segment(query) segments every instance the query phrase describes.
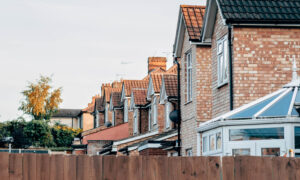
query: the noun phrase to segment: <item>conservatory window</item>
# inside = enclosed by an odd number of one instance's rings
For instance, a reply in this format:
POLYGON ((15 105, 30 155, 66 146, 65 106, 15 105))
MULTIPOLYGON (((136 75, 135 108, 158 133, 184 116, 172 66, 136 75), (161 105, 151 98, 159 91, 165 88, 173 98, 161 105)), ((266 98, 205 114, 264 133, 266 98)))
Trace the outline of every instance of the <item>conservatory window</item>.
POLYGON ((250 155, 250 149, 246 148, 244 149, 233 149, 232 151, 232 155, 235 156, 245 156, 250 155))
POLYGON ((279 139, 284 139, 284 128, 282 127, 278 128, 266 128, 248 129, 233 129, 229 130, 229 140, 232 141, 254 140, 260 140, 279 139))
POLYGON ((216 135, 216 149, 219 150, 221 149, 222 145, 221 131, 220 133, 219 131, 216 135))
POLYGON ((210 135, 209 138, 209 150, 211 151, 215 150, 216 145, 215 142, 215 135, 210 135))
POLYGON ((208 140, 206 135, 204 138, 203 136, 203 152, 207 152, 208 150, 208 140))
POLYGON ((261 155, 264 156, 270 156, 268 157, 276 156, 280 156, 280 148, 262 148, 261 151, 261 155))
POLYGON ((300 127, 295 127, 294 131, 295 135, 295 149, 300 149, 300 127))

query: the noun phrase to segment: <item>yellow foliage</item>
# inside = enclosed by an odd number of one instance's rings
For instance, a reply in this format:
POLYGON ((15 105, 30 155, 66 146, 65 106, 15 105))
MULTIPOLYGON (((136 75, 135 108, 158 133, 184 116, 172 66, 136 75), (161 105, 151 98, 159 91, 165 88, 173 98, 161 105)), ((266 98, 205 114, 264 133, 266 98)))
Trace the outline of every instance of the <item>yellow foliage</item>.
POLYGON ((19 109, 24 111, 24 113, 32 115, 35 119, 50 119, 51 115, 57 110, 59 105, 62 101, 61 97, 60 99, 61 93, 62 88, 54 89, 51 93, 52 88, 50 84, 52 80, 50 77, 42 76, 40 76, 40 79, 35 83, 29 82, 28 89, 23 91, 22 93, 25 97, 25 99, 22 103, 20 108, 19 109))

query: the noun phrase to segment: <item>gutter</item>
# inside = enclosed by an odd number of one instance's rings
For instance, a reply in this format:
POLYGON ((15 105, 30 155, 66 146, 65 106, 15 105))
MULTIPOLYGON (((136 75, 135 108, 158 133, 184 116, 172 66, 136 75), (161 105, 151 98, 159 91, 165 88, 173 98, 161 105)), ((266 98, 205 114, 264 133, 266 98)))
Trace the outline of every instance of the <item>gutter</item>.
POLYGON ((229 55, 228 53, 229 57, 229 86, 230 102, 230 110, 233 110, 234 106, 234 102, 232 101, 234 101, 233 92, 233 65, 232 48, 232 28, 231 24, 228 24, 228 47, 229 55))

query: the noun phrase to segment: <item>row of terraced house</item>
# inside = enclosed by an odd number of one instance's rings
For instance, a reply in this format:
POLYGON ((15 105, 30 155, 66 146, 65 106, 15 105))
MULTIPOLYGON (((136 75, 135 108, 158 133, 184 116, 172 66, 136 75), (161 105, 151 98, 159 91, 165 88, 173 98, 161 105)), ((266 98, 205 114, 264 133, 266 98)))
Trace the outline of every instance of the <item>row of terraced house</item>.
POLYGON ((88 107, 82 110, 77 125, 84 129, 80 143, 74 146, 77 153, 84 152, 89 154, 110 155, 162 155, 177 156, 177 148, 180 148, 183 156, 202 155, 287 155, 290 149, 300 152, 300 121, 297 103, 299 82, 296 65, 300 62, 300 1, 273 0, 267 1, 238 0, 234 1, 218 0, 207 0, 206 6, 190 5, 181 5, 179 10, 177 28, 173 50, 174 61, 179 62, 180 68, 179 74, 176 63, 167 70, 165 57, 148 57, 148 74, 136 80, 123 80, 101 85, 101 95, 94 96, 88 107), (178 125, 170 120, 170 112, 179 109, 181 113, 181 146, 178 147, 177 137, 178 133, 177 129, 178 125), (178 98, 178 75, 179 75, 180 102, 178 98), (286 108, 286 112, 278 113, 286 108))

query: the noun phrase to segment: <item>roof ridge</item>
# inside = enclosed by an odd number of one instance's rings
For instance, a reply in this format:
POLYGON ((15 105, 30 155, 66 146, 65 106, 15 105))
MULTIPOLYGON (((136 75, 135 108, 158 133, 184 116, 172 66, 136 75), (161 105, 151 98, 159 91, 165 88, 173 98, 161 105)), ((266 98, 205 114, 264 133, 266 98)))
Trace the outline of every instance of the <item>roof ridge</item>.
POLYGON ((200 8, 205 9, 206 7, 207 6, 199 5, 180 5, 181 8, 200 8))

